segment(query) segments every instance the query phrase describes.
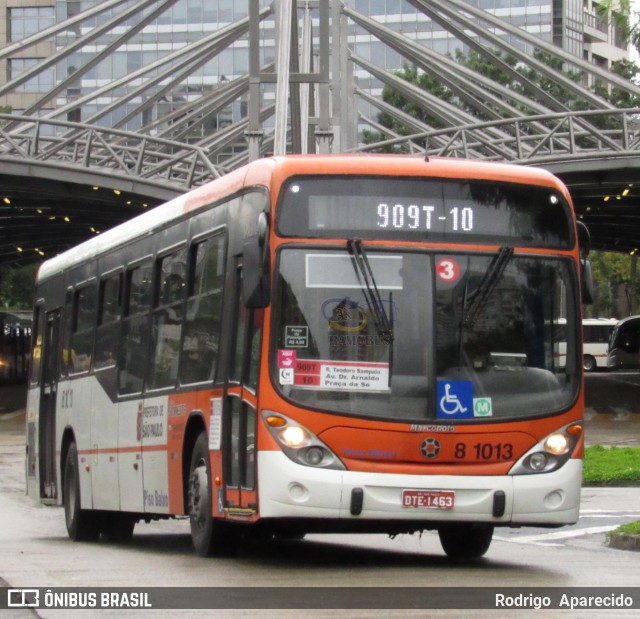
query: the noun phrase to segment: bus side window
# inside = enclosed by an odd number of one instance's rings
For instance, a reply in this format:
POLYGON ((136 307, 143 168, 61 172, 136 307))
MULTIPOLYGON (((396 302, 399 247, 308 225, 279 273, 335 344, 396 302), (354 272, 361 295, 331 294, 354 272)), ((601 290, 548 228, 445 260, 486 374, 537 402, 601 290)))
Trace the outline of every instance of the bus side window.
POLYGON ((40 374, 41 370, 43 337, 44 322, 44 313, 42 305, 37 305, 35 309, 35 313, 33 325, 30 380, 31 385, 39 384, 40 380, 40 374))
POLYGON ((255 392, 257 389, 260 365, 260 351, 262 340, 262 334, 264 319, 264 309, 253 309, 249 338, 250 343, 249 358, 249 365, 247 373, 247 386, 255 392))
POLYGON ((152 355, 151 353, 147 389, 157 389, 174 385, 177 379, 183 311, 183 303, 185 291, 186 250, 182 249, 174 253, 160 258, 156 263, 156 283, 157 289, 152 316, 151 343, 152 355))
MULTIPOLYGON (((235 341, 232 353, 233 355, 229 377, 232 382, 242 383, 253 391, 256 391, 259 371, 260 357, 260 350, 262 335, 264 312, 263 308, 255 309, 245 306, 241 284, 237 290, 235 318, 236 322, 235 333, 235 341)), ((244 275, 240 268, 238 280, 244 275)))
POLYGON ((67 377, 72 370, 71 357, 71 330, 73 310, 73 289, 68 289, 65 296, 65 302, 63 315, 62 336, 61 356, 60 365, 60 377, 67 377))
POLYGON ((122 320, 122 328, 121 345, 118 368, 118 385, 120 394, 128 394, 141 393, 147 364, 149 337, 149 327, 148 322, 152 296, 152 263, 148 261, 127 271, 124 304, 124 316, 122 320))
POLYGON ((118 343, 120 338, 120 323, 122 299, 122 273, 117 273, 101 281, 99 291, 98 324, 96 335, 95 356, 94 368, 99 369, 112 367, 116 364, 118 343))
POLYGON ((74 296, 70 349, 70 372, 75 374, 88 372, 91 367, 96 305, 96 292, 95 287, 92 283, 76 290, 74 296))
POLYGON ((215 377, 219 353, 226 247, 224 234, 219 234, 206 240, 192 245, 191 251, 187 306, 184 324, 184 335, 181 354, 181 384, 209 381, 215 377))

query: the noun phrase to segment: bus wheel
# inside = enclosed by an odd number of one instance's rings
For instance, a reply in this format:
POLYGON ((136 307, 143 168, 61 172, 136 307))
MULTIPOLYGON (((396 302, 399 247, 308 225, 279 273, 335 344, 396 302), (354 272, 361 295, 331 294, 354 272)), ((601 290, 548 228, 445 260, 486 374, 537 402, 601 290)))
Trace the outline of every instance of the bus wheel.
POLYGON ((82 510, 77 448, 73 441, 69 446, 65 461, 63 483, 63 499, 66 525, 69 537, 74 541, 81 541, 96 540, 99 535, 99 524, 91 510, 82 510))
POLYGON ((441 544, 447 556, 456 559, 466 560, 479 558, 487 552, 491 543, 494 529, 491 525, 472 523, 464 523, 466 524, 444 525, 439 527, 438 532, 441 544))
POLYGON ((192 542, 198 556, 228 556, 234 552, 237 540, 233 530, 229 524, 213 518, 212 513, 211 475, 207 435, 203 431, 195 442, 191 460, 188 484, 188 509, 192 542))
POLYGON ((597 365, 595 358, 589 355, 585 355, 583 358, 583 368, 585 372, 591 372, 595 370, 597 365))

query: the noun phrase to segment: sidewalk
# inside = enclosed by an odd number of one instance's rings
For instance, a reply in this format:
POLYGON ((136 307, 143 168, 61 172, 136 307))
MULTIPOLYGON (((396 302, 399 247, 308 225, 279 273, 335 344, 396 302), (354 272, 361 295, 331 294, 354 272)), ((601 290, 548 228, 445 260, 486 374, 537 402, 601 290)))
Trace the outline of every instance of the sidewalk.
POLYGON ((598 444, 605 446, 614 446, 640 447, 640 413, 625 419, 616 418, 610 415, 604 414, 597 414, 592 410, 587 408, 585 411, 585 443, 587 446, 598 444))
POLYGON ((0 445, 14 445, 18 444, 24 447, 25 441, 25 411, 21 410, 8 413, 0 413, 0 445))

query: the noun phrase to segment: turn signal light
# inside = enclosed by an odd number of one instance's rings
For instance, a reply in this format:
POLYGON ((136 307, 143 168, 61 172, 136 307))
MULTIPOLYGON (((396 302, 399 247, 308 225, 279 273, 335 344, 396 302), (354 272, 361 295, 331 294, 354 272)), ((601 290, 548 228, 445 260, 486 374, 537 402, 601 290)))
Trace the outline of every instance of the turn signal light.
POLYGON ((275 415, 271 415, 265 418, 267 424, 271 427, 277 428, 278 427, 282 427, 286 425, 288 421, 282 417, 275 415))

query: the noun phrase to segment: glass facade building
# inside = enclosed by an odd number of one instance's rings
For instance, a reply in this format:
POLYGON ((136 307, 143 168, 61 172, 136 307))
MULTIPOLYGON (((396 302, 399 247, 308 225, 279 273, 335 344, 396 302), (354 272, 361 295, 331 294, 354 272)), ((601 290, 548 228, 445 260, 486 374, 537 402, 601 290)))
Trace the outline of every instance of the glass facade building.
MULTIPOLYGON (((110 9, 78 22, 48 40, 0 59, 0 81, 11 82, 59 49, 78 44, 77 49, 0 97, 0 103, 19 113, 41 100, 40 114, 81 101, 78 107, 67 112, 67 118, 135 130, 157 123, 185 103, 214 92, 222 84, 249 73, 250 49, 247 31, 214 54, 193 65, 188 77, 166 88, 166 94, 131 118, 129 113, 140 107, 147 95, 143 93, 112 109, 108 107, 129 94, 131 83, 91 100, 84 99, 115 80, 123 80, 146 67, 155 67, 140 76, 140 80, 163 76, 157 88, 162 88, 183 71, 180 58, 161 66, 157 60, 176 54, 187 45, 216 35, 248 16, 250 0, 179 0, 163 13, 153 14, 160 2, 131 1, 112 4, 110 9), (44 101, 41 95, 75 74, 79 75, 54 98, 44 101), (139 8, 126 20, 109 28, 109 22, 138 4, 139 8), (102 26, 105 32, 94 38, 90 35, 102 26), (95 62, 101 53, 105 57, 95 62)), ((486 11, 547 42, 551 42, 577 57, 606 67, 613 61, 626 56, 627 50, 617 34, 598 17, 595 0, 466 0, 467 4, 486 11)), ((344 0, 347 6, 441 54, 453 54, 464 45, 440 25, 403 0, 344 0)), ((101 0, 0 0, 4 18, 4 46, 13 45, 83 11, 101 4, 101 0)), ((386 70, 402 68, 403 60, 399 53, 353 23, 348 28, 349 47, 357 55, 386 70)), ((242 119, 247 113, 247 99, 245 95, 230 103, 223 112, 200 123, 194 134, 188 137, 192 140, 242 119)), ((275 60, 275 20, 270 16, 260 27, 260 61, 263 66, 275 60)), ((375 88, 375 82, 361 70, 355 74, 367 88, 375 88)), ((509 43, 528 52, 522 40, 512 37, 509 43)), ((265 89, 265 102, 273 100, 273 90, 265 89)), ((272 0, 257 0, 261 9, 270 6, 272 0)))

